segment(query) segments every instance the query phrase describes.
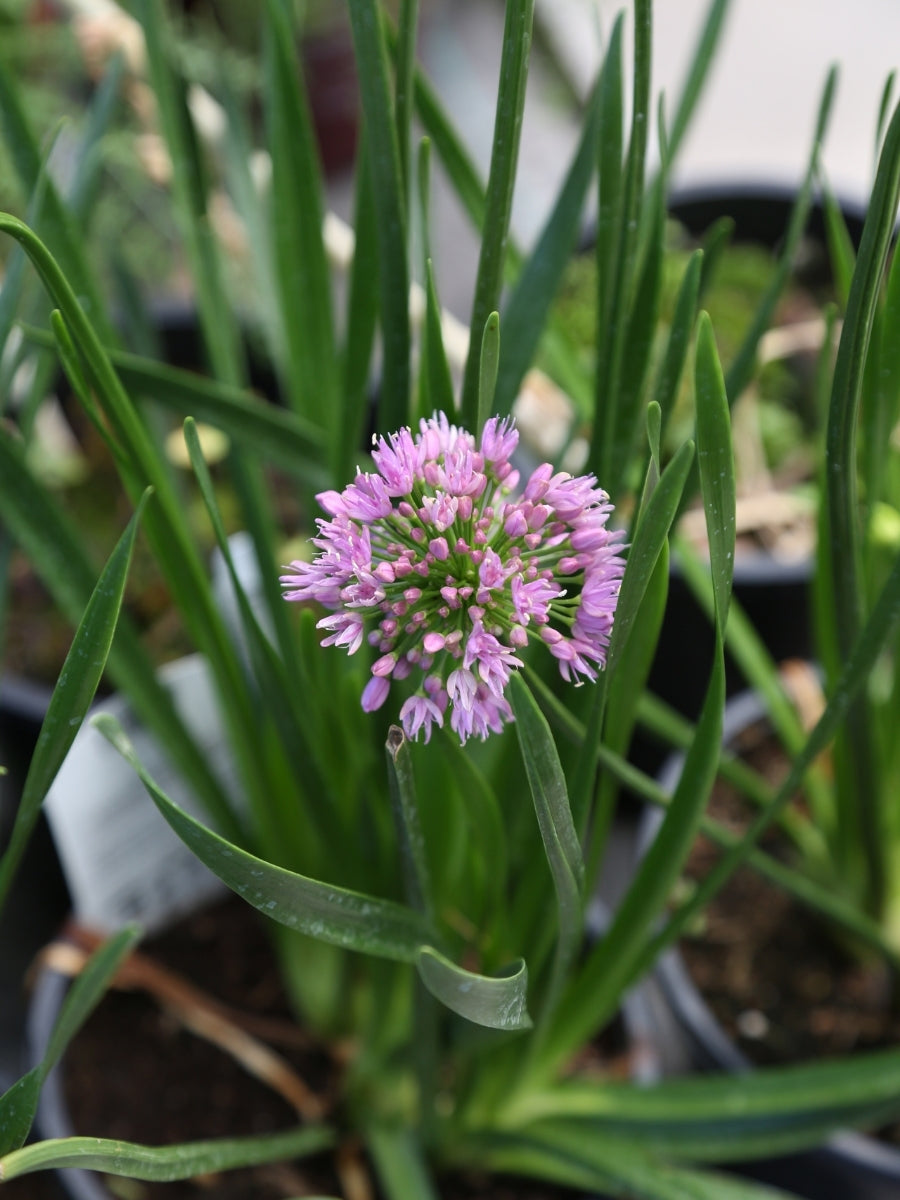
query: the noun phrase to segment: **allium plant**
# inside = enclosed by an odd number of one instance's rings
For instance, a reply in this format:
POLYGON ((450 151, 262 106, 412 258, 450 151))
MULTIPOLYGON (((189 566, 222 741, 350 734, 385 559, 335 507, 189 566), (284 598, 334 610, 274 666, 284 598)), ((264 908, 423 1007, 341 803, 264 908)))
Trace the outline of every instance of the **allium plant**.
POLYGON ((331 519, 320 520, 314 561, 294 561, 282 579, 288 601, 316 602, 334 613, 317 622, 328 633, 321 644, 345 647, 351 655, 367 643, 379 652, 362 695, 362 709, 371 713, 388 701, 391 680, 416 679, 415 692, 404 701, 398 717, 408 737, 429 740, 433 726, 448 723, 461 741, 499 731, 513 715, 505 693, 511 672, 523 666, 519 653, 530 640, 542 643, 557 660, 562 678, 576 683, 594 679, 604 666, 624 564, 621 549, 624 533, 607 527, 613 506, 592 475, 573 476, 546 463, 536 468, 522 488, 512 458, 519 437, 510 419, 490 418, 478 440, 440 414, 421 422, 417 435, 407 428, 378 440, 372 455, 378 473, 361 473, 343 492, 328 491, 316 497, 331 519))
MULTIPOLYGON (((96 587, 97 566, 22 442, 32 433, 38 394, 0 420, 0 541, 18 543, 79 631, 38 746, 9 846, 0 858, 0 901, 9 889, 44 795, 84 716, 104 664, 205 814, 200 822, 163 791, 108 713, 93 722, 134 768, 159 812, 195 855, 265 918, 293 1011, 335 1068, 335 1086, 284 1131, 156 1148, 90 1136, 26 1144, 45 1075, 130 950, 135 930, 112 937, 77 982, 42 1061, 0 1099, 0 1180, 61 1165, 164 1181, 319 1152, 352 1169, 354 1194, 438 1200, 448 1171, 468 1172, 463 1194, 490 1194, 490 1172, 533 1176, 583 1192, 655 1200, 752 1200, 757 1188, 685 1164, 740 1160, 812 1144, 840 1124, 888 1120, 900 1107, 898 1053, 750 1077, 675 1081, 648 1088, 622 1081, 590 1043, 613 1023, 631 987, 677 933, 682 910, 664 923, 719 763, 725 638, 734 550, 734 487, 728 395, 708 318, 699 313, 701 254, 687 266, 668 329, 657 329, 668 179, 722 23, 726 0, 713 0, 684 96, 666 118, 660 176, 643 181, 650 115, 651 2, 635 0, 632 103, 624 98, 624 18, 617 19, 562 189, 531 254, 514 247, 510 224, 534 0, 507 0, 491 168, 485 185, 415 62, 417 3, 399 0, 397 38, 378 0, 348 0, 366 130, 360 141, 349 288, 333 288, 324 232, 323 186, 297 54, 294 4, 266 0, 259 102, 244 120, 225 79, 216 137, 203 146, 191 80, 158 0, 132 0, 148 78, 129 90, 170 154, 172 197, 213 380, 122 351, 80 236, 122 61, 113 63, 85 135, 72 196, 63 198, 0 55, 0 117, 35 228, 0 214, 0 231, 26 251, 3 278, 0 335, 9 334, 15 302, 26 305, 27 338, 7 340, 0 363, 3 380, 46 379, 47 349, 55 350, 84 409, 105 440, 187 636, 204 661, 235 772, 227 787, 207 746, 191 734, 121 605, 135 520, 96 587), (558 328, 543 348, 573 385, 572 434, 588 438, 585 475, 546 462, 519 480, 512 410, 579 231, 598 167, 596 375, 580 388, 558 328), (698 725, 687 732, 644 691, 666 599, 669 531, 698 478, 709 534, 715 653, 698 725), (412 104, 481 242, 465 361, 449 362, 428 238, 428 147, 411 170, 412 104), (593 920, 619 782, 667 806, 661 829, 600 934, 593 920), (690 747, 671 798, 627 759, 636 721, 690 747), (250 390, 240 309, 271 356, 283 405, 265 404, 250 390), (694 441, 661 459, 664 428, 685 385, 696 401, 694 441), (166 452, 164 411, 181 421, 197 488, 189 505, 166 452), (231 581, 233 623, 214 593, 196 525, 202 511, 231 581), (217 427, 230 439, 229 461, 210 473, 193 417, 217 427), (257 574, 249 583, 232 553, 224 512, 249 532, 257 574), (410 279, 425 282, 424 325, 410 326, 410 279), (412 263, 410 197, 417 192, 423 259, 412 263), (298 534, 316 553, 276 576, 298 534), (22 287, 25 255, 44 284, 39 303, 22 287), (378 329, 381 385, 374 415, 368 398, 378 329), (294 482, 295 506, 269 476, 274 464, 294 482), (381 435, 363 462, 363 431, 372 420, 381 435), (259 192, 255 165, 267 156, 271 188, 259 192), (236 264, 236 221, 252 252, 236 264), (211 234, 226 211, 227 253, 211 234), (214 485, 230 483, 226 508, 214 485)), ((874 658, 900 591, 899 568, 827 713, 832 733, 874 658)), ((844 325, 856 334, 845 382, 859 384, 865 330, 858 314, 844 325)), ((886 240, 897 199, 882 186, 880 229, 886 240)), ((900 117, 885 140, 900 179, 900 117)), ((821 728, 796 761, 806 763, 828 743, 821 728)), ((756 322, 744 359, 751 365, 764 320, 756 322)), ((132 352, 147 345, 140 320, 132 352)))

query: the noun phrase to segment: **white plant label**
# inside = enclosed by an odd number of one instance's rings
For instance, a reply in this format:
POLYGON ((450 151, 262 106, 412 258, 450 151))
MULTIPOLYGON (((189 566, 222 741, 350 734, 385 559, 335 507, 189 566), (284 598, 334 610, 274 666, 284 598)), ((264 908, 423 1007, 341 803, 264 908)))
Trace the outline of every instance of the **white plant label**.
MULTIPOLYGON (((226 890, 223 884, 195 857, 170 829, 132 768, 95 728, 85 721, 46 800, 46 812, 71 895, 75 916, 84 924, 106 933, 134 920, 148 931, 158 930, 226 890)), ((195 655, 162 668, 161 681, 170 689, 178 714, 230 794, 234 795, 234 770, 204 658, 195 655)), ((110 713, 123 725, 139 759, 159 786, 179 806, 202 821, 207 821, 198 804, 156 740, 141 726, 123 698, 115 696, 96 705, 92 711, 110 713)))

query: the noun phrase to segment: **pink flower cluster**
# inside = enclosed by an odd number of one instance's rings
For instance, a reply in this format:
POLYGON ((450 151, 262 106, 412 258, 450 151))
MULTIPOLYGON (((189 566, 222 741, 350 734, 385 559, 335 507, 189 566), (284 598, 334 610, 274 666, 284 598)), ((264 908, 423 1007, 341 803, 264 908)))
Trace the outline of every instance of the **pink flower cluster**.
POLYGON ((504 693, 511 672, 523 665, 517 653, 531 639, 542 641, 556 658, 565 680, 594 680, 604 664, 624 566, 621 533, 606 528, 613 507, 593 476, 555 472, 548 463, 536 468, 521 491, 511 457, 519 437, 510 419, 488 419, 479 443, 440 414, 421 422, 417 435, 407 428, 378 441, 372 455, 378 473, 361 473, 342 492, 328 491, 316 497, 330 519, 319 520, 313 562, 293 561, 281 578, 287 600, 317 603, 332 612, 317 623, 327 634, 322 645, 344 646, 351 655, 366 641, 379 652, 362 695, 363 710, 374 711, 386 702, 392 682, 420 672, 420 686, 401 706, 400 721, 410 739, 447 720, 461 740, 498 731, 513 717, 504 693))

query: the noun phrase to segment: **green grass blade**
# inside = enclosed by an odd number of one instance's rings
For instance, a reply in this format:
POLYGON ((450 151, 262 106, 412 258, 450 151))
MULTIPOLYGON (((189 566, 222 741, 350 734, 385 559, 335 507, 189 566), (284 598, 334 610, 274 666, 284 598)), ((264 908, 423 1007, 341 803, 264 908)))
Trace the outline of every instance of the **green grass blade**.
POLYGON ((558 927, 553 973, 543 1004, 542 1021, 550 1016, 558 998, 563 980, 580 946, 582 935, 582 892, 584 881, 584 865, 580 843, 571 812, 565 779, 550 729, 528 686, 519 673, 513 673, 509 685, 509 695, 515 718, 520 750, 531 792, 544 849, 556 893, 558 927))
POLYGON ((414 83, 416 38, 419 0, 401 0, 399 16, 395 76, 395 113, 402 194, 408 197, 410 185, 410 142, 412 113, 414 105, 414 83))
MULTIPOLYGON (((599 323, 594 425, 589 464, 615 500, 618 493, 619 474, 624 464, 616 459, 615 441, 616 431, 624 421, 627 401, 620 396, 620 380, 626 357, 627 330, 632 310, 639 234, 643 200, 645 163, 649 116, 651 49, 651 0, 636 0, 634 15, 634 43, 631 129, 620 194, 616 196, 615 224, 611 237, 615 243, 610 260, 604 263, 598 260, 598 268, 609 281, 609 287, 601 297, 604 306, 598 310, 599 323)), ((601 180, 607 165, 605 155, 601 150, 601 180)))
POLYGON ((711 323, 707 313, 702 313, 699 321, 695 370, 697 457, 705 513, 718 635, 724 640, 734 565, 736 520, 735 515, 736 494, 734 461, 728 400, 711 323))
MULTIPOLYGON (((27 555, 66 618, 76 627, 88 603, 96 580, 96 571, 85 555, 81 536, 51 495, 34 478, 27 467, 20 444, 0 428, 0 504, 4 525, 27 555)), ((187 733, 168 692, 158 681, 151 662, 126 612, 121 614, 108 661, 110 675, 117 687, 127 695, 137 715, 156 734, 219 828, 240 839, 242 830, 205 758, 187 733)))
POLYGON ((623 73, 623 40, 624 14, 620 13, 614 22, 598 82, 600 117, 600 139, 598 159, 597 229, 595 251, 597 270, 598 358, 597 375, 605 374, 604 361, 610 349, 604 332, 609 319, 618 316, 611 309, 611 297, 620 247, 618 239, 620 209, 624 182, 623 167, 624 92, 623 73))
POLYGON ((615 669, 619 655, 632 631, 645 592, 678 511, 685 482, 689 475, 694 455, 693 442, 681 446, 664 471, 645 508, 640 515, 628 554, 626 569, 622 582, 607 658, 609 671, 615 669))
POLYGON ((40 194, 33 217, 40 230, 41 235, 63 267, 90 318, 106 341, 113 341, 114 337, 102 301, 99 287, 89 266, 83 239, 72 216, 67 210, 46 168, 40 148, 29 126, 23 103, 24 99, 4 62, 0 59, 0 119, 3 123, 6 149, 26 196, 40 194))
POLYGON ((102 572, 77 630, 51 698, 24 784, 10 839, 0 859, 0 910, 3 905, 26 845, 37 821, 43 801, 90 707, 106 664, 122 603, 127 575, 144 501, 142 501, 102 572))
MULTIPOLYGON (((120 931, 94 952, 68 992, 55 1024, 43 1060, 0 1098, 0 1156, 14 1152, 24 1143, 34 1121, 41 1087, 48 1074, 101 998, 120 964, 140 937, 140 930, 131 926, 120 931)), ((4 1172, 5 1159, 0 1157, 0 1181, 12 1176, 4 1172)))
POLYGON ((267 0, 265 30, 264 110, 272 162, 271 217, 275 275, 287 349, 289 395, 294 411, 323 428, 333 430, 338 415, 336 357, 329 269, 322 235, 323 207, 321 171, 307 98, 297 75, 296 33, 283 0, 267 0))
POLYGON ((386 744, 389 786, 404 868, 407 902, 431 923, 435 914, 413 770, 408 742, 399 726, 391 726, 386 744))
POLYGON ((207 207, 208 178, 202 152, 188 106, 185 82, 173 66, 172 41, 165 8, 151 0, 136 0, 133 10, 143 30, 147 53, 148 78, 155 98, 160 128, 172 162, 172 197, 183 237, 205 343, 215 375, 224 382, 236 385, 243 381, 245 370, 241 337, 224 282, 222 256, 210 223, 207 207))
POLYGON ((604 1136, 592 1128, 588 1137, 582 1129, 542 1131, 543 1135, 527 1133, 488 1133, 481 1140, 473 1139, 465 1159, 478 1163, 484 1169, 541 1179, 583 1192, 598 1192, 631 1200, 789 1200, 786 1193, 712 1172, 704 1172, 666 1165, 643 1148, 620 1144, 613 1135, 604 1136))
POLYGON ((461 407, 462 424, 471 430, 477 424, 479 383, 481 372, 481 343, 476 334, 484 329, 490 313, 499 310, 518 153, 531 41, 534 0, 507 0, 492 152, 478 270, 469 328, 472 333, 463 379, 461 407))
POLYGON ((802 784, 808 769, 826 749, 840 728, 860 689, 865 686, 870 672, 887 639, 900 622, 900 558, 895 564, 871 614, 831 691, 824 711, 811 732, 803 749, 793 757, 789 771, 769 806, 756 818, 735 847, 724 854, 710 873, 696 888, 692 897, 677 908, 663 929, 648 947, 642 961, 643 968, 649 966, 661 950, 675 939, 691 920, 710 900, 738 866, 744 861, 752 848, 802 784))
POLYGON ((682 774, 662 824, 618 908, 608 932, 591 953, 569 987, 559 1009, 544 1059, 550 1065, 573 1051, 613 1016, 623 988, 629 983, 650 929, 663 909, 695 836, 715 775, 718 762, 725 692, 724 655, 721 638, 717 633, 715 654, 708 688, 692 744, 687 753, 682 774))
POLYGON ((451 962, 432 948, 421 947, 416 959, 416 965, 420 978, 430 993, 450 1010, 474 1024, 505 1031, 523 1030, 532 1027, 526 1007, 528 974, 524 960, 520 959, 496 976, 486 976, 464 969, 451 962))
POLYGON ((633 461, 636 438, 643 417, 642 395, 657 329, 660 305, 664 251, 665 213, 661 200, 653 200, 648 211, 649 235, 646 241, 646 253, 637 273, 633 304, 626 324, 612 438, 613 446, 610 462, 615 464, 616 473, 603 484, 611 494, 617 494, 628 482, 623 469, 633 461))
POLYGON ((422 382, 420 388, 419 417, 429 418, 434 412, 453 413, 455 408, 452 378, 443 341, 441 321, 441 311, 434 280, 433 264, 429 258, 426 267, 426 309, 423 339, 423 359, 422 382))
POLYGON ((130 742, 116 721, 104 713, 93 719, 97 727, 132 766, 166 821, 198 858, 239 895, 266 916, 294 930, 334 945, 403 962, 414 962, 422 945, 431 941, 430 927, 417 912, 400 904, 321 882, 266 862, 217 835, 179 809, 154 782, 136 756, 130 742))
POLYGON ((661 413, 661 438, 665 431, 674 408, 687 357, 697 313, 701 274, 704 258, 703 251, 697 250, 691 256, 680 284, 663 358, 655 384, 654 398, 659 405, 661 413))
POLYGON ((374 1163, 375 1170, 386 1200, 440 1200, 423 1155, 423 1148, 419 1139, 404 1129, 390 1129, 378 1124, 367 1130, 365 1140, 374 1163))
POLYGON ((93 1170, 120 1177, 158 1182, 170 1182, 237 1168, 309 1156, 332 1148, 337 1136, 329 1129, 317 1126, 306 1126, 284 1132, 255 1137, 214 1140, 163 1147, 156 1147, 98 1138, 76 1137, 34 1143, 0 1159, 0 1182, 40 1170, 74 1168, 93 1170))
POLYGON ((366 115, 367 145, 372 180, 378 244, 378 286, 383 352, 382 388, 377 422, 382 430, 396 430, 408 423, 410 399, 409 273, 405 200, 389 83, 382 23, 374 0, 348 0, 359 77, 361 105, 366 115))
POLYGON ((102 144, 112 126, 120 103, 122 81, 125 69, 125 62, 122 53, 115 53, 111 59, 88 106, 84 134, 80 140, 74 165, 72 181, 66 198, 68 207, 76 221, 88 224, 93 216, 102 174, 102 144))
POLYGON ((519 1098, 506 1120, 527 1130, 594 1131, 678 1161, 724 1161, 782 1152, 814 1144, 838 1127, 886 1118, 900 1107, 897 1086, 900 1057, 895 1049, 856 1054, 842 1059, 735 1074, 706 1075, 664 1080, 650 1089, 619 1083, 601 1083, 576 1080, 519 1098))
POLYGON ((378 228, 372 176, 366 145, 366 132, 364 126, 360 133, 355 199, 355 246, 349 281, 342 369, 341 426, 345 433, 336 443, 337 457, 334 477, 338 487, 354 475, 359 453, 371 416, 370 370, 378 320, 378 291, 371 285, 378 272, 378 228))
POLYGON ((828 187, 823 187, 824 210, 826 235, 833 283, 837 301, 842 312, 846 310, 855 262, 855 249, 842 213, 834 195, 828 187))
POLYGON ((500 323, 499 314, 495 311, 490 314, 485 324, 482 338, 478 390, 477 416, 474 431, 476 438, 480 437, 485 423, 492 411, 500 352, 500 323))
MULTIPOLYGON (((846 661, 862 627, 865 608, 858 504, 856 438, 867 356, 900 194, 900 108, 896 109, 887 130, 848 299, 847 310, 835 364, 826 438, 825 497, 827 508, 826 530, 837 661, 846 661)), ((873 721, 866 693, 861 693, 848 712, 846 730, 839 740, 839 751, 853 780, 853 803, 839 806, 839 816, 851 824, 844 836, 861 849, 865 859, 866 901, 871 911, 878 912, 884 902, 888 867, 885 857, 887 849, 882 838, 880 807, 888 798, 879 796, 873 721)))
POLYGON ((554 206, 532 252, 528 258, 502 311, 503 340, 493 411, 501 416, 510 412, 532 358, 560 280, 576 246, 586 194, 596 163, 600 112, 600 91, 597 87, 586 113, 579 142, 554 206))

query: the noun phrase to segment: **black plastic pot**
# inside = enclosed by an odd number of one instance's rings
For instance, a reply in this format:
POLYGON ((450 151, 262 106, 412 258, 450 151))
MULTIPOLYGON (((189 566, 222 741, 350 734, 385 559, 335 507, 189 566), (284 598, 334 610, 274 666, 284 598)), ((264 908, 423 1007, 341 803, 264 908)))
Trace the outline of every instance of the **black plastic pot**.
MULTIPOLYGON (((23 1064, 25 997, 23 979, 33 956, 54 932, 69 906, 69 897, 46 823, 40 819, 28 846, 0 919, 0 1093, 20 1075, 23 1064)), ((0 684, 0 761, 7 769, 7 774, 0 776, 0 853, 6 845, 12 829, 24 780, 50 695, 45 690, 29 683, 6 677, 0 684)))
MULTIPOLYGON (((676 1075, 694 1071, 747 1072, 753 1066, 716 1019, 693 982, 676 947, 661 957, 647 983, 639 989, 647 1023, 653 1026, 654 1064, 657 1074, 676 1075)), ((809 1200, 898 1200, 900 1196, 900 1150, 853 1131, 835 1134, 821 1147, 776 1158, 729 1164, 727 1169, 786 1190, 809 1200)), ((757 694, 745 691, 730 701, 725 710, 723 740, 726 745, 766 715, 757 694)), ((638 853, 650 843, 662 819, 662 811, 655 809, 646 812, 638 837, 638 853)), ((660 784, 671 792, 681 772, 683 756, 671 756, 660 775, 660 784)))

